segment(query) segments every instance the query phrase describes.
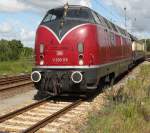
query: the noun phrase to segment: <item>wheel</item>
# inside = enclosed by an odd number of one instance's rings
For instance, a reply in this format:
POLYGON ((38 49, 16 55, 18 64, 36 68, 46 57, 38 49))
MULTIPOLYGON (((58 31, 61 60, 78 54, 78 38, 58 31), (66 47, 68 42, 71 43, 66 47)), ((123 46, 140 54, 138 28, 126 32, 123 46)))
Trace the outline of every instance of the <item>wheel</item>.
POLYGON ((115 80, 114 76, 113 76, 110 81, 110 88, 113 89, 114 82, 115 80))
POLYGON ((106 86, 105 77, 102 77, 100 80, 97 88, 101 91, 103 92, 103 89, 104 91, 106 86))

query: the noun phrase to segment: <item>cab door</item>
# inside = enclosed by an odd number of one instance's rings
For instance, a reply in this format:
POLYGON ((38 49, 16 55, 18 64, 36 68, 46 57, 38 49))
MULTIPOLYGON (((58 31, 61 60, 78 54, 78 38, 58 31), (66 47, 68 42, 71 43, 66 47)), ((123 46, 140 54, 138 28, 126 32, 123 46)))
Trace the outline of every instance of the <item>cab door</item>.
POLYGON ((110 60, 111 47, 110 43, 109 39, 110 40, 109 36, 109 32, 108 29, 104 29, 105 41, 105 47, 106 51, 105 49, 106 53, 106 62, 109 62, 110 60))

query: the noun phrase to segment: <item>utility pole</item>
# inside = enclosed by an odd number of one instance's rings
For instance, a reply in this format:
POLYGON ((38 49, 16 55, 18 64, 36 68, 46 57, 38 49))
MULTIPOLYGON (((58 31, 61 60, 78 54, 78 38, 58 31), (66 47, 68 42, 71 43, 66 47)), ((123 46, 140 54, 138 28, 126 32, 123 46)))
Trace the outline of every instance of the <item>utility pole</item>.
POLYGON ((145 39, 145 50, 147 53, 147 39, 145 39))
POLYGON ((128 8, 124 7, 125 17, 125 27, 127 31, 127 14, 126 13, 127 9, 128 8))

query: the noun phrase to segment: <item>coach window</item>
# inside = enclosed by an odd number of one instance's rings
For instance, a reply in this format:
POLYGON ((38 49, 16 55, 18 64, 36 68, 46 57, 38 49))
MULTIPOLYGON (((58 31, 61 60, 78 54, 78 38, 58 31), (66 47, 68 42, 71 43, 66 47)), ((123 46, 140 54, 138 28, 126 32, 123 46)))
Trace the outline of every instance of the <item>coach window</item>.
POLYGON ((95 12, 92 11, 92 12, 94 19, 97 24, 101 24, 100 20, 99 19, 95 13, 95 12))

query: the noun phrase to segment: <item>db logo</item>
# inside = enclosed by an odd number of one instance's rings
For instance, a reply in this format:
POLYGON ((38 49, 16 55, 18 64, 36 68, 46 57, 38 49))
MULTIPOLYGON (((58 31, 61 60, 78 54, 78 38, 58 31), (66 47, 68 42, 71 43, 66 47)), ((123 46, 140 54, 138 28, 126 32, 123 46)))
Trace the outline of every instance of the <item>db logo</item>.
POLYGON ((56 51, 56 55, 59 56, 63 56, 64 55, 63 51, 56 51))

